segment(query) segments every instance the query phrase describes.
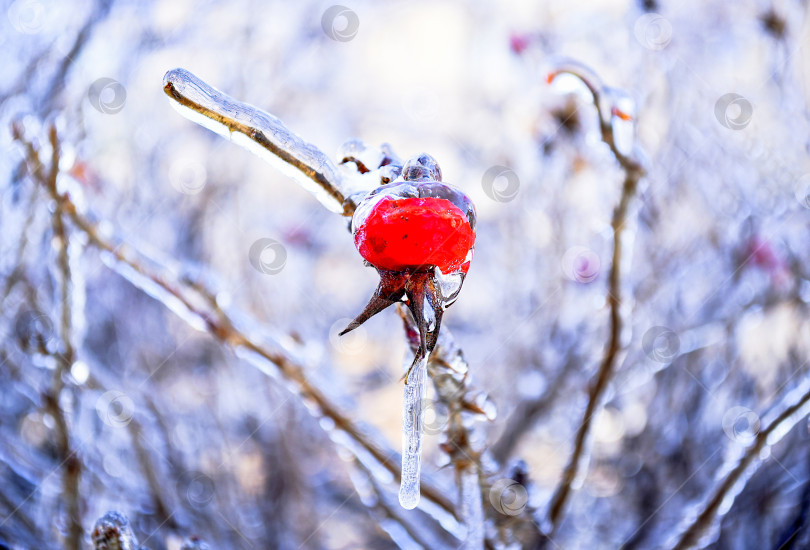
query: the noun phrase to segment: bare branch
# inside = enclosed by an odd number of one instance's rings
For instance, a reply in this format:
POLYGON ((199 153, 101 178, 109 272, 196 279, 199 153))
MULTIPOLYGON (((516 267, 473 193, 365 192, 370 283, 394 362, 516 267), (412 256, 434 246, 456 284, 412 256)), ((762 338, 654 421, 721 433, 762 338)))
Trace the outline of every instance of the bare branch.
MULTIPOLYGON (((75 351, 72 341, 72 322, 71 271, 68 253, 68 236, 64 222, 64 213, 57 188, 57 179, 59 171, 60 145, 55 126, 49 128, 49 139, 52 150, 49 169, 46 170, 37 152, 31 143, 25 143, 29 168, 34 177, 57 202, 52 218, 54 237, 58 247, 58 256, 57 261, 60 272, 61 323, 60 328, 61 351, 54 354, 57 365, 53 372, 50 390, 44 397, 46 409, 54 420, 60 464, 62 471, 63 492, 66 504, 67 523, 68 527, 64 546, 71 550, 79 550, 83 536, 83 529, 81 521, 81 501, 79 491, 79 485, 81 473, 81 463, 72 446, 70 431, 65 414, 60 404, 60 397, 65 386, 65 379, 75 361, 75 351)), ((16 139, 22 139, 22 129, 16 125, 11 129, 16 139)))
POLYGON ((490 448, 493 457, 499 464, 504 464, 514 451, 525 434, 531 430, 537 420, 550 410, 556 400, 564 395, 562 390, 563 386, 570 376, 576 371, 574 367, 575 361, 580 359, 576 354, 571 353, 569 358, 558 372, 545 391, 537 397, 523 400, 517 406, 507 421, 503 432, 490 448))
POLYGON ((810 381, 806 380, 799 387, 792 390, 778 400, 779 404, 786 403, 785 407, 766 427, 757 433, 753 443, 749 446, 736 464, 717 484, 697 517, 689 523, 677 542, 672 546, 672 550, 686 550, 690 548, 706 546, 710 541, 703 538, 714 524, 722 507, 729 508, 737 494, 741 492, 754 471, 758 468, 763 451, 779 442, 795 425, 810 414, 810 381))
POLYGON ((613 242, 613 253, 609 277, 609 284, 607 300, 610 312, 609 335, 607 349, 589 391, 589 397, 582 421, 576 433, 573 451, 563 472, 562 478, 551 500, 548 515, 552 534, 556 531, 563 517, 566 504, 572 492, 574 483, 580 472, 589 441, 590 432, 595 415, 602 406, 602 400, 615 371, 618 356, 621 349, 621 336, 623 321, 621 314, 622 296, 621 272, 622 254, 622 236, 625 229, 629 204, 635 196, 639 180, 645 174, 640 163, 619 151, 615 142, 610 117, 605 115, 601 103, 602 87, 579 66, 566 63, 549 76, 551 80, 559 73, 567 73, 580 78, 590 91, 599 116, 600 128, 603 141, 608 145, 625 173, 625 177, 619 202, 612 216, 613 242))
MULTIPOLYGON (((271 349, 238 329, 229 315, 220 308, 210 291, 201 294, 199 283, 192 284, 176 279, 169 271, 129 246, 102 236, 96 225, 80 212, 67 194, 57 194, 55 198, 64 214, 69 217, 73 224, 87 235, 89 244, 101 250, 112 258, 111 267, 139 288, 159 289, 164 295, 161 303, 178 306, 196 321, 202 321, 192 325, 210 333, 220 342, 244 353, 240 353, 264 372, 276 374, 266 368, 266 362, 274 365, 282 377, 294 384, 303 399, 312 400, 317 406, 321 415, 333 420, 336 429, 345 433, 352 444, 347 446, 360 460, 372 458, 385 468, 398 480, 400 475, 398 454, 375 440, 344 413, 316 386, 305 376, 306 368, 297 363, 282 348, 271 349)), ((429 484, 423 484, 422 495, 443 510, 455 516, 455 506, 439 489, 429 484)), ((23 138, 21 132, 15 132, 15 138, 22 142, 31 163, 36 168, 38 164, 38 150, 23 138)), ((186 322, 193 322, 185 315, 180 315, 186 322)), ((180 313, 176 307, 170 307, 176 313, 180 313)))

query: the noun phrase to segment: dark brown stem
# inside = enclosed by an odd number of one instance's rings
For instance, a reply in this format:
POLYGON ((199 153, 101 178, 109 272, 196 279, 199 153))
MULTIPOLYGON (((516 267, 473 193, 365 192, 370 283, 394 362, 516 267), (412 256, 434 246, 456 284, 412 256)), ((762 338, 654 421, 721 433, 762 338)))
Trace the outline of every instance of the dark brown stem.
MULTIPOLYGON (((57 364, 53 374, 50 391, 45 398, 46 408, 54 419, 56 430, 56 444, 62 465, 63 495, 68 528, 64 547, 71 550, 79 550, 83 534, 79 488, 81 472, 81 462, 72 447, 70 431, 64 412, 60 405, 60 397, 65 387, 65 380, 75 360, 75 350, 72 343, 72 326, 71 271, 68 253, 69 242, 64 222, 63 210, 58 199, 52 217, 52 223, 55 239, 58 244, 58 264, 61 274, 60 286, 61 308, 60 336, 62 352, 54 354, 57 364)), ((49 128, 49 138, 52 150, 50 166, 46 177, 41 162, 35 171, 53 199, 58 198, 57 183, 60 154, 60 146, 55 126, 49 128)))
POLYGON ((609 117, 605 117, 601 107, 601 86, 594 83, 592 78, 586 77, 578 66, 563 66, 553 74, 568 73, 581 79, 590 90, 599 118, 602 139, 609 147, 625 173, 621 196, 612 218, 613 242, 613 252, 609 278, 609 284, 607 300, 609 309, 609 332, 608 345, 595 377, 589 389, 589 399, 581 422, 576 434, 572 453, 563 472, 561 480, 551 500, 548 515, 552 534, 556 531, 564 515, 567 502, 571 495, 574 482, 580 474, 580 470, 589 442, 589 436, 594 418, 601 407, 603 398, 615 371, 618 356, 621 350, 621 334, 623 323, 620 310, 622 302, 621 285, 622 237, 627 221, 627 214, 630 202, 635 196, 639 181, 644 172, 639 162, 621 153, 616 146, 609 117))

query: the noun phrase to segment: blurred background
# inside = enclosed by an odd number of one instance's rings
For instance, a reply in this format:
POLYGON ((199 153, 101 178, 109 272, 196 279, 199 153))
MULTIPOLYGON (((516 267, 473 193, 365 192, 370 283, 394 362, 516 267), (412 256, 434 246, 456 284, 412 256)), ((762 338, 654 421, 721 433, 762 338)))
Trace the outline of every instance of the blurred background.
MULTIPOLYGON (((387 141, 403 159, 427 151, 439 161, 446 181, 462 188, 477 205, 476 255, 459 299, 443 318, 470 365, 470 385, 487 393, 498 409, 497 419, 479 425, 492 480, 520 468, 525 498, 515 505, 540 522, 568 458, 608 336, 607 277, 613 253, 611 219, 624 173, 601 138, 598 117, 585 87, 563 76, 547 83, 551 58, 561 55, 584 63, 616 90, 608 98, 633 120, 612 119, 623 151, 638 150, 647 170, 628 214, 622 270, 625 324, 616 374, 594 423, 588 465, 553 541, 558 548, 655 548, 696 512, 723 470, 753 441, 763 422, 808 375, 810 282, 808 226, 810 210, 810 24, 807 0, 686 1, 352 2, 337 10, 328 1, 4 1, 0 23, 0 332, 0 548, 60 548, 71 535, 65 478, 78 468, 78 518, 86 548, 95 521, 111 509, 126 514, 140 543, 151 549, 178 549, 193 534, 215 548, 392 548, 405 545, 356 491, 351 466, 298 396, 174 313, 166 299, 143 292, 110 268, 80 230, 67 223, 71 335, 62 336, 61 238, 51 221, 55 205, 35 183, 9 128, 15 120, 48 158, 47 125, 56 124, 63 149, 58 183, 105 228, 134 248, 170 263, 174 273, 203 273, 220 303, 240 311, 253 331, 283 341, 329 397, 394 449, 400 449, 403 361, 407 351, 400 320, 392 308, 343 338, 336 335, 359 312, 377 285, 377 273, 362 264, 343 219, 261 159, 176 114, 162 90, 163 73, 180 66, 234 97, 269 111, 332 157, 352 137, 376 146, 387 141), (260 238, 278 242, 271 270, 254 269, 248 251, 260 238), (59 442, 66 434, 74 458, 66 463, 59 442), (68 345, 74 352, 67 370, 57 366, 68 345)), ((724 506, 712 540, 715 548, 803 548, 810 544, 810 433, 803 419, 762 460, 731 506, 724 506)), ((436 429, 426 435, 424 468, 454 501, 456 493, 436 429)), ((504 511, 485 499, 489 545, 521 547, 520 538, 497 538, 492 525, 504 511)))

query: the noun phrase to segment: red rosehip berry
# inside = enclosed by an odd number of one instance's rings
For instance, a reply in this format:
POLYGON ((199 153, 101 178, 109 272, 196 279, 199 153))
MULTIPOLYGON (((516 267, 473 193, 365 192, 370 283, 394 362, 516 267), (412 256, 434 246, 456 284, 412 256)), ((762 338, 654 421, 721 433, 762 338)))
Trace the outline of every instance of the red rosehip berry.
POLYGON ((371 196, 361 215, 353 225, 355 244, 362 257, 375 267, 394 271, 427 269, 434 266, 444 273, 467 272, 475 237, 472 219, 456 203, 460 203, 462 207, 467 207, 469 201, 461 192, 441 183, 433 182, 415 187, 406 182, 398 185, 394 183, 380 188, 371 196), (446 197, 455 197, 455 202, 446 197))
POLYGON ((381 281, 374 295, 364 310, 342 333, 348 332, 395 302, 406 302, 420 331, 420 344, 414 364, 435 346, 443 312, 457 296, 469 267, 475 240, 475 209, 469 198, 460 190, 441 181, 441 170, 431 155, 421 154, 404 165, 399 179, 375 189, 360 202, 352 219, 352 229, 356 247, 363 258, 380 273, 381 281))

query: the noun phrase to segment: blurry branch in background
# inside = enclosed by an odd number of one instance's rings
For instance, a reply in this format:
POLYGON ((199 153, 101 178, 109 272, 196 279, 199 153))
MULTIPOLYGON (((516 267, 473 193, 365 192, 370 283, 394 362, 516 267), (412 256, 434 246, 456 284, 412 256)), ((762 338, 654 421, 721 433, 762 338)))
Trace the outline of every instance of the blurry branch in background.
POLYGON ((36 208, 39 195, 39 187, 35 186, 33 189, 26 207, 28 214, 22 226, 21 236, 15 257, 14 269, 5 279, 2 293, 0 293, 0 305, 6 300, 16 284, 22 280, 23 276, 23 260, 29 241, 27 234, 27 230, 31 225, 37 210, 36 208))
POLYGON ((703 506, 701 511, 694 519, 686 521, 686 526, 677 542, 672 546, 672 550, 685 550, 696 547, 704 547, 713 541, 711 537, 711 529, 716 526, 719 517, 726 513, 731 507, 736 496, 741 493, 746 484, 763 460, 764 455, 770 454, 770 448, 777 443, 799 422, 810 414, 810 380, 805 379, 798 387, 788 391, 776 401, 773 420, 756 434, 753 442, 745 450, 739 460, 727 462, 721 470, 718 482, 703 506))
MULTIPOLYGON (((45 188, 56 204, 51 217, 54 239, 57 249, 57 263, 61 278, 59 295, 61 316, 59 333, 60 349, 51 354, 56 364, 53 372, 50 389, 44 396, 45 408, 54 421, 56 436, 56 445, 62 471, 62 487, 65 504, 67 530, 64 546, 70 550, 79 550, 83 534, 79 488, 82 464, 72 444, 70 430, 61 402, 63 390, 67 391, 66 380, 76 359, 76 353, 72 341, 72 283, 69 252, 69 239, 65 225, 63 204, 59 199, 57 180, 59 170, 60 148, 55 126, 50 126, 49 133, 51 152, 50 166, 46 168, 33 144, 24 142, 30 175, 45 188)), ((12 128, 13 138, 22 141, 22 126, 14 124, 12 128)), ((42 354, 49 355, 48 350, 43 347, 42 354)))
POLYGON ((565 395, 563 389, 565 384, 572 374, 576 372, 576 365, 581 363, 582 358, 575 349, 570 349, 565 361, 549 384, 547 389, 539 396, 522 400, 510 416, 501 435, 490 447, 490 451, 494 459, 500 464, 505 464, 512 455, 521 439, 534 428, 536 422, 549 412, 556 401, 565 395))
MULTIPOLYGON (((261 343, 236 327, 234 321, 217 303, 215 294, 198 281, 190 281, 178 276, 162 264, 147 258, 120 239, 108 237, 80 211, 67 193, 59 193, 54 185, 50 185, 50 177, 55 183, 56 173, 46 174, 41 162, 39 149, 22 135, 21 127, 14 125, 14 138, 23 145, 27 162, 36 182, 48 188, 59 212, 88 237, 88 244, 100 250, 106 264, 133 284, 159 301, 193 327, 210 333, 221 343, 241 352, 240 356, 252 363, 264 372, 274 377, 278 374, 293 386, 303 400, 313 402, 318 410, 312 414, 330 419, 336 429, 347 436, 338 439, 361 463, 370 461, 385 469, 398 481, 400 473, 397 453, 376 440, 341 411, 306 375, 306 368, 298 363, 279 345, 273 348, 261 343), (267 363, 274 365, 278 369, 268 369, 267 363)), ((448 517, 456 515, 455 506, 439 489, 423 480, 422 495, 427 502, 424 508, 448 517)), ((51 129, 52 140, 58 145, 55 130, 51 129)))
POLYGON ((113 0, 97 0, 87 19, 77 34, 72 45, 60 63, 57 70, 51 79, 40 106, 40 113, 44 116, 51 110, 55 101, 59 96, 59 92, 63 89, 68 72, 87 44, 95 26, 108 17, 113 0))
POLYGON ((573 75, 582 81, 590 92, 598 116, 602 140, 607 144, 624 172, 624 180, 619 202, 614 211, 611 224, 613 232, 613 253, 611 262, 607 300, 610 318, 608 344, 602 360, 588 393, 588 401, 582 421, 577 431, 571 456, 563 472, 562 478, 550 502, 548 515, 549 525, 548 535, 552 535, 559 526, 564 516, 565 508, 587 458, 590 432, 594 420, 602 405, 603 398, 615 371, 622 346, 621 335, 623 325, 622 312, 622 285, 621 278, 623 246, 623 235, 627 222, 628 206, 635 196, 639 181, 645 173, 640 161, 622 152, 617 145, 613 122, 615 117, 627 121, 632 120, 633 114, 622 111, 616 104, 608 105, 609 109, 607 113, 603 101, 611 95, 609 90, 591 70, 577 63, 559 63, 548 76, 549 83, 562 73, 573 75))
POLYGON ((352 463, 355 469, 354 476, 362 476, 362 479, 352 479, 362 499, 372 514, 378 521, 381 528, 386 531, 395 544, 401 548, 411 547, 415 544, 424 548, 459 547, 460 540, 448 531, 443 529, 437 524, 426 524, 422 522, 415 522, 412 514, 400 506, 398 501, 390 495, 375 477, 373 472, 366 467, 361 461, 354 459, 352 463))

